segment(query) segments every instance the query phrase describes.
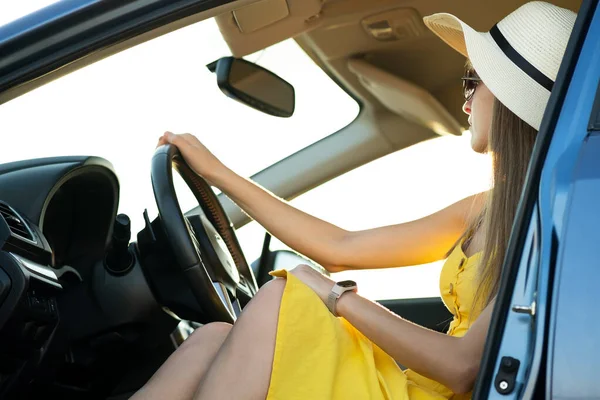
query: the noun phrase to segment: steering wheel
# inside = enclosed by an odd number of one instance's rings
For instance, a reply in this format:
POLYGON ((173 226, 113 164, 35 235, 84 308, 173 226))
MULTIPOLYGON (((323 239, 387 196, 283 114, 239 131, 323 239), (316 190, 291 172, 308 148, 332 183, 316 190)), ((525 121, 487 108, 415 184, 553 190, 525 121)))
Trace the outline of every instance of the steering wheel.
POLYGON ((232 224, 223 209, 220 202, 208 183, 188 166, 175 146, 168 144, 156 149, 151 165, 151 178, 161 223, 168 243, 173 252, 177 266, 183 274, 205 317, 212 321, 234 322, 241 311, 242 306, 249 301, 258 290, 256 279, 243 254, 232 224), (194 195, 200 206, 197 214, 184 216, 178 203, 173 182, 173 168, 179 173, 194 195))

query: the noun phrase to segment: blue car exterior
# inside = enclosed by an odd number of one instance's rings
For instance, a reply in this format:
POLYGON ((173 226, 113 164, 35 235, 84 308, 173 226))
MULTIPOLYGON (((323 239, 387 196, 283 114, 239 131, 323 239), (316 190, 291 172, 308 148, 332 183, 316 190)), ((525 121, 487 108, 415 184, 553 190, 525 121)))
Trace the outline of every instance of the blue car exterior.
POLYGON ((538 398, 581 399, 600 398, 600 321, 597 309, 600 277, 600 8, 597 1, 584 2, 541 128, 535 156, 531 166, 524 197, 520 205, 520 218, 515 225, 509 250, 499 299, 504 293, 506 301, 497 307, 497 314, 488 338, 488 347, 484 362, 491 362, 483 370, 474 398, 501 399, 527 399, 538 398), (493 354, 493 345, 496 340, 497 353, 493 354))

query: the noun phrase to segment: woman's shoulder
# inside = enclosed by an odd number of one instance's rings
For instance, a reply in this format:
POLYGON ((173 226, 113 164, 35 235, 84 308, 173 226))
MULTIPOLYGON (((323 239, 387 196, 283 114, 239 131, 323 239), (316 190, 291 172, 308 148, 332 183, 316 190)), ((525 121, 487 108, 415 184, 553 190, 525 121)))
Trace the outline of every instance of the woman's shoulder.
POLYGON ((488 195, 488 190, 483 192, 477 193, 464 198, 451 205, 457 219, 459 219, 467 226, 471 225, 474 221, 480 217, 486 203, 488 195))

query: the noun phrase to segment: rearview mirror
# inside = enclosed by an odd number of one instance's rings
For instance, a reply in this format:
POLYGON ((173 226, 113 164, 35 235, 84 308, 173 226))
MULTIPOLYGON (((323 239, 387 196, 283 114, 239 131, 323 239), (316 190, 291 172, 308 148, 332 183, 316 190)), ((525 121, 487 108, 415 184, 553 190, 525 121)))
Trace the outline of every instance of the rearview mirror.
POLYGON ((240 58, 224 57, 206 66, 210 71, 216 73, 218 86, 224 94, 240 102, 265 113, 280 117, 289 117, 293 115, 295 107, 295 92, 293 86, 275 74, 255 64, 240 58))

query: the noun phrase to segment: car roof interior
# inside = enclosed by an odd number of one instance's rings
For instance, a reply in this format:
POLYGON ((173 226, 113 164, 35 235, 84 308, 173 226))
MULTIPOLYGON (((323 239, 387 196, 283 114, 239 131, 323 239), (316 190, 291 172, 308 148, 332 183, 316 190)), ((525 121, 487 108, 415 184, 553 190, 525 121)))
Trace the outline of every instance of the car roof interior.
MULTIPOLYGON (((422 22, 423 17, 440 11, 455 15, 479 31, 487 31, 498 21, 525 2, 521 0, 486 1, 472 0, 455 1, 429 0, 260 0, 217 16, 216 21, 234 56, 242 57, 292 37, 327 74, 342 85, 361 105, 361 113, 355 121, 335 134, 291 156, 270 168, 255 175, 254 179, 282 197, 290 199, 332 178, 377 158, 424 140, 443 135, 460 135, 467 126, 467 117, 462 111, 461 78, 466 60, 429 31, 422 22)), ((226 208, 236 227, 248 222, 248 217, 230 201, 223 198, 226 208)), ((554 4, 578 12, 581 0, 549 0, 554 4)))
MULTIPOLYGON (((370 0, 261 0, 216 17, 221 32, 234 56, 242 57, 293 36, 314 61, 337 79, 358 98, 378 110, 384 109, 425 124, 438 134, 459 134, 466 126, 466 116, 461 110, 463 102, 460 93, 460 80, 465 60, 462 56, 445 44, 425 27, 421 18, 434 13, 443 12, 454 14, 479 31, 487 31, 493 24, 526 2, 522 0, 508 0, 493 2, 466 0, 458 2, 439 0, 370 0), (411 106, 414 101, 421 107, 411 106)), ((550 0, 551 3, 577 11, 580 5, 580 0, 550 0)))

